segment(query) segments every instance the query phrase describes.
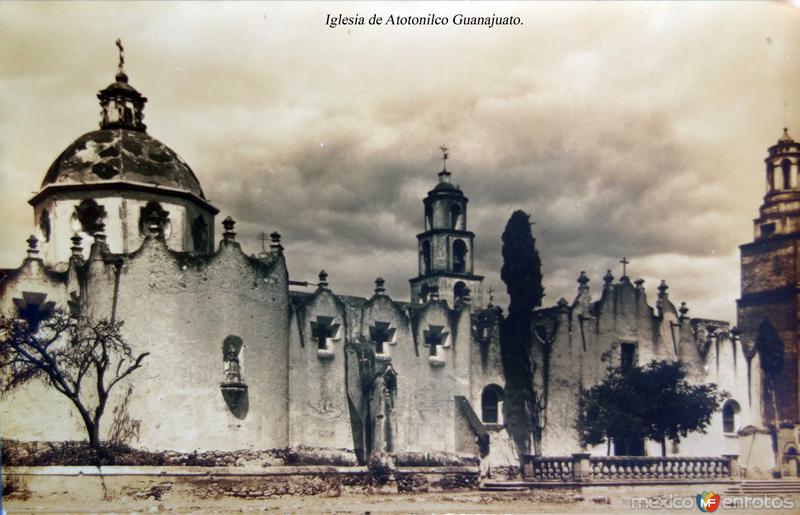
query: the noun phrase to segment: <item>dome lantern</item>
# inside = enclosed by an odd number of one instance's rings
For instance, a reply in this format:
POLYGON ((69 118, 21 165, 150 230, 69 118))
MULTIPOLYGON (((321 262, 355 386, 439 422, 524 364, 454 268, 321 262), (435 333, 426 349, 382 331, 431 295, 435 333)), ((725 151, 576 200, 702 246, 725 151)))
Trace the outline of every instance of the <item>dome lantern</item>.
POLYGON ((124 70, 124 49, 120 39, 116 39, 116 44, 119 50, 119 63, 115 81, 97 94, 102 110, 102 118, 100 124, 101 129, 113 129, 118 128, 145 132, 146 126, 143 122, 143 109, 147 99, 128 83, 128 77, 124 70))

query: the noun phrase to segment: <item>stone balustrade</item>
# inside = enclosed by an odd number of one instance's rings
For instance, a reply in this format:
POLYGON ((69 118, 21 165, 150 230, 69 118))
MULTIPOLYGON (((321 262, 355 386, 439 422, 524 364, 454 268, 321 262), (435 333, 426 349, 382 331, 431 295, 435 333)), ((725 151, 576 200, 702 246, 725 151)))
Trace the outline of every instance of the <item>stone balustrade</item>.
POLYGON ((577 453, 570 456, 539 456, 525 455, 523 462, 523 474, 526 479, 534 481, 587 482, 648 481, 704 481, 735 478, 738 476, 737 455, 725 455, 721 457, 664 457, 642 456, 592 456, 586 453, 577 453))
POLYGON ((527 478, 539 481, 571 481, 573 476, 573 461, 571 456, 562 457, 554 457, 532 456, 529 469, 526 469, 524 474, 527 478))

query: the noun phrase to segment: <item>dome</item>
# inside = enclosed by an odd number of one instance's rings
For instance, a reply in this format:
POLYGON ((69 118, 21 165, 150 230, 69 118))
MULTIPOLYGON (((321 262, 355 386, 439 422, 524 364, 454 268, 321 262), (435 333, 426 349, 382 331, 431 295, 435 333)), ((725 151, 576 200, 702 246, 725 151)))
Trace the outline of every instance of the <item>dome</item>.
POLYGON ((186 191, 200 198, 205 198, 198 180, 186 162, 171 149, 145 132, 118 128, 106 128, 83 135, 65 149, 51 165, 41 186, 98 183, 106 181, 127 181, 186 191))
POLYGON ((448 182, 440 182, 434 187, 434 191, 449 190, 453 191, 454 192, 461 193, 459 189, 453 184, 448 182))

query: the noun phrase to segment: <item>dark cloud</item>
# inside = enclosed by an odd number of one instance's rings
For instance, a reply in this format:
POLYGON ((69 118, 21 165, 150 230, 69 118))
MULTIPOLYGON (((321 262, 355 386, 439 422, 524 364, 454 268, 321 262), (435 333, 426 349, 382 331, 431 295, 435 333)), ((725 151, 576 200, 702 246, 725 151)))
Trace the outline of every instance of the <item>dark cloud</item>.
POLYGON ((510 10, 524 19, 524 27, 487 29, 377 28, 328 29, 323 24, 326 12, 481 13, 488 4, 148 4, 84 4, 2 3, 0 17, 0 186, 6 192, 0 266, 17 266, 32 219, 26 201, 59 151, 97 122, 94 92, 110 82, 116 62, 114 39, 123 37, 131 82, 150 98, 145 117, 151 133, 181 154, 194 168, 210 201, 238 220, 239 237, 248 252, 259 252, 258 232, 281 231, 293 278, 311 280, 324 267, 336 292, 369 295, 375 276, 383 275, 394 298, 408 298, 408 279, 417 273, 416 234, 422 229, 422 201, 441 167, 437 147, 446 142, 451 148, 454 179, 470 198, 468 220, 476 238, 476 271, 500 292, 500 236, 511 211, 522 208, 531 214, 544 266, 548 303, 574 295, 578 271, 587 270, 596 292, 607 267, 619 274, 619 257, 630 257, 632 273, 644 277, 651 296, 661 277, 671 282, 673 298, 689 300, 695 315, 733 319, 738 285, 737 245, 751 238, 751 223, 763 192, 762 156, 779 134, 783 101, 800 83, 800 66, 792 50, 800 46, 799 11, 781 4, 491 4, 491 10, 510 10))

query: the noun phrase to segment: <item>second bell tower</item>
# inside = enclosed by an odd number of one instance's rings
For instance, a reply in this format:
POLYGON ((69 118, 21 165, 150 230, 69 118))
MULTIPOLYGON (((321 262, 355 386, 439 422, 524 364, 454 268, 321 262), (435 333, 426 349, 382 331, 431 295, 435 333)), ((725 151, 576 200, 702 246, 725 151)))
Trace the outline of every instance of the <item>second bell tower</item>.
POLYGON ((446 148, 442 147, 444 167, 438 175, 439 182, 424 200, 424 232, 417 235, 419 250, 419 275, 411 280, 411 303, 422 303, 438 298, 447 300, 451 307, 467 302, 477 305, 482 304, 482 276, 473 274, 474 256, 474 233, 467 230, 467 199, 459 188, 451 183, 451 174, 446 168, 446 161, 449 156, 446 148))

